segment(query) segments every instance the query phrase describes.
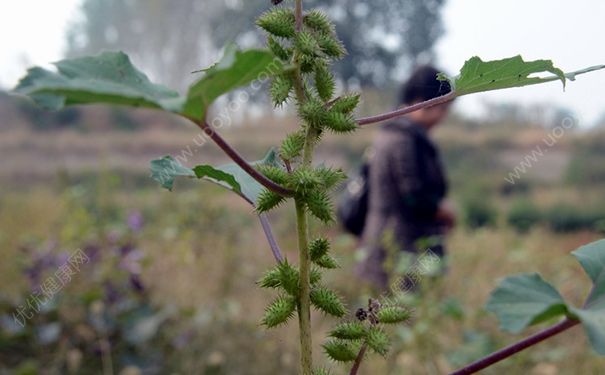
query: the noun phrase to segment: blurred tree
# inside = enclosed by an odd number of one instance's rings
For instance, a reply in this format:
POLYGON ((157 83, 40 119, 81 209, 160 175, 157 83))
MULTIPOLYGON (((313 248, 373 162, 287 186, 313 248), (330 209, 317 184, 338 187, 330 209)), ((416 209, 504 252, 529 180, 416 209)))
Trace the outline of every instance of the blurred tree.
MULTIPOLYGON (((183 71, 197 69, 210 63, 216 56, 216 51, 228 41, 235 41, 243 47, 259 45, 263 41, 262 35, 254 25, 254 18, 270 6, 269 0, 182 0, 175 2, 156 0, 83 0, 81 19, 72 25, 68 33, 68 56, 96 53, 105 49, 121 49, 132 55, 135 62, 162 82, 178 87, 184 87, 183 71)), ((445 0, 375 0, 371 2, 360 0, 306 0, 306 7, 320 7, 329 13, 336 23, 337 31, 349 51, 349 56, 337 65, 338 74, 345 83, 364 86, 381 86, 392 80, 399 81, 406 69, 415 64, 427 61, 432 57, 432 47, 443 31, 440 12, 445 0)))
POLYGON ((221 1, 195 0, 184 0, 177 2, 158 0, 84 0, 81 7, 81 18, 70 26, 67 33, 68 47, 67 55, 71 57, 98 53, 104 50, 123 50, 131 56, 137 65, 150 74, 155 79, 172 87, 183 88, 194 76, 187 77, 187 72, 195 70, 210 64, 215 58, 208 19, 217 15, 225 8, 221 1))

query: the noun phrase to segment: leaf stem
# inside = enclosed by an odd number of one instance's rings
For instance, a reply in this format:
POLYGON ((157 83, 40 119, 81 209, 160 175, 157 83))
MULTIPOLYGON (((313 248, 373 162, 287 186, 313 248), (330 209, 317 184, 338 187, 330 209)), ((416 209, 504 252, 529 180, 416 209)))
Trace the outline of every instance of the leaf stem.
POLYGON ((415 111, 451 101, 457 97, 454 91, 453 91, 445 95, 412 105, 389 112, 381 114, 368 117, 362 118, 356 120, 359 125, 365 125, 382 122, 391 119, 396 118, 415 111))
POLYGON ((367 349, 367 343, 364 342, 361 348, 360 349, 358 354, 351 369, 349 373, 349 375, 356 375, 358 371, 362 361, 365 355, 365 353, 367 349))
POLYGON ((271 249, 275 260, 279 263, 283 262, 284 258, 278 245, 273 235, 271 227, 266 214, 259 214, 259 218, 264 232, 271 249))
POLYGON ((470 364, 458 370, 451 373, 450 375, 465 375, 475 373, 507 358, 527 348, 537 344, 570 328, 580 323, 578 320, 566 318, 564 320, 516 343, 510 345, 470 364))
POLYGON ((251 165, 230 145, 205 121, 197 121, 190 119, 193 122, 204 131, 204 133, 218 145, 234 162, 259 183, 268 189, 283 196, 292 196, 294 192, 286 188, 275 183, 259 172, 251 165))

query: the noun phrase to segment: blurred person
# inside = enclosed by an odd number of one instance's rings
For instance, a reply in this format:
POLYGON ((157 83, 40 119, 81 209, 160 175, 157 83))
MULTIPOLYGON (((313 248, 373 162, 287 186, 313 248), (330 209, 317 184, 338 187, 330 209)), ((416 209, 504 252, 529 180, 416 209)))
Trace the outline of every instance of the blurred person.
MULTIPOLYGON (((447 115, 452 102, 448 102, 409 113, 382 126, 375 139, 370 154, 368 184, 369 195, 367 215, 361 241, 366 256, 358 268, 362 277, 382 290, 386 290, 391 276, 385 265, 388 253, 394 248, 398 256, 401 251, 417 255, 430 249, 431 254, 443 258, 446 253, 442 237, 455 225, 455 214, 445 199, 448 187, 438 149, 429 136, 447 115)), ((438 70, 431 66, 419 66, 402 87, 399 96, 399 105, 408 106, 444 95, 452 91, 448 82, 437 80, 438 70)))

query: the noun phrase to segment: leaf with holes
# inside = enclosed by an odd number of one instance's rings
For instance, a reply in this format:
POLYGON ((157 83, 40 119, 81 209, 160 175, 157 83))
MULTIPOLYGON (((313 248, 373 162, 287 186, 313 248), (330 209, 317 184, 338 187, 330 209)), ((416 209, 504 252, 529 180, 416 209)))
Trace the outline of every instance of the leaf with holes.
POLYGON ((459 76, 449 77, 443 74, 439 74, 438 79, 445 81, 449 81, 456 96, 460 96, 480 92, 539 84, 559 80, 565 85, 567 79, 574 80, 577 75, 605 68, 605 65, 595 66, 569 73, 565 73, 560 69, 554 66, 551 60, 524 61, 521 55, 499 60, 485 61, 476 56, 467 60, 461 69, 459 76), (552 75, 544 76, 535 76, 541 73, 552 73, 552 75))

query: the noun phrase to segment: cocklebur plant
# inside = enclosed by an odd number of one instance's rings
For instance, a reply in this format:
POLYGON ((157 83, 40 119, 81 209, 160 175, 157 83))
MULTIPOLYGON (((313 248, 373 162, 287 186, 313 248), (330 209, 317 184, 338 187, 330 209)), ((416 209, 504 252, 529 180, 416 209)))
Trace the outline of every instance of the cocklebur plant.
MULTIPOLYGON (((311 235, 308 224, 311 217, 329 225, 335 221, 330 192, 346 177, 340 169, 313 164, 314 150, 326 132, 348 134, 363 126, 395 118, 420 109, 445 103, 464 95, 486 91, 531 85, 559 80, 564 84, 579 74, 605 68, 597 66, 566 74, 548 60, 524 61, 520 56, 485 62, 476 56, 469 59, 456 77, 438 76, 451 84, 452 91, 444 96, 376 116, 355 119, 354 113, 361 97, 356 93, 336 94, 336 81, 330 69, 330 65, 347 54, 336 34, 333 25, 325 14, 316 10, 303 11, 303 1, 273 1, 274 5, 255 22, 267 35, 267 49, 238 50, 228 45, 221 61, 202 71, 203 75, 192 84, 185 95, 153 83, 120 52, 108 52, 95 56, 64 60, 56 63, 56 71, 33 67, 15 89, 16 94, 26 95, 45 108, 57 110, 65 106, 98 103, 150 108, 173 113, 196 124, 234 163, 217 167, 205 164, 189 168, 170 156, 151 161, 151 176, 170 191, 177 177, 204 179, 218 184, 230 190, 252 205, 258 215, 277 265, 260 278, 258 286, 276 290, 275 298, 267 307, 262 322, 268 328, 280 326, 298 317, 301 374, 328 374, 327 370, 312 367, 311 312, 312 306, 327 315, 345 319, 331 331, 323 349, 330 359, 340 362, 353 362, 350 374, 356 374, 367 350, 383 355, 388 353, 388 337, 385 332, 385 325, 404 322, 411 316, 406 309, 374 300, 351 316, 338 294, 322 282, 323 271, 339 268, 331 253, 327 238, 311 235), (271 78, 269 91, 273 105, 295 107, 299 120, 299 129, 286 137, 278 148, 270 150, 262 160, 250 164, 221 137, 207 117, 209 107, 219 96, 246 85, 258 86, 271 78), (273 235, 266 213, 288 201, 294 202, 298 243, 298 261, 293 263, 284 257, 273 235), (553 75, 542 76, 545 71, 553 75)), ((584 325, 595 348, 602 353, 605 348, 605 325, 601 316, 605 292, 603 272, 605 243, 597 243, 595 252, 582 261, 596 286, 586 309, 577 309, 563 303, 547 291, 542 305, 534 309, 502 313, 510 304, 498 302, 502 297, 523 300, 497 290, 490 301, 490 309, 508 321, 522 319, 512 326, 516 329, 562 314, 567 316, 562 326, 555 326, 538 338, 532 337, 516 344, 516 349, 528 347, 580 322, 584 325)), ((456 373, 469 373, 482 369, 519 351, 506 348, 456 373)), ((549 289, 533 277, 504 284, 504 291, 511 291, 510 284, 520 286, 518 292, 549 289)))

